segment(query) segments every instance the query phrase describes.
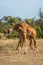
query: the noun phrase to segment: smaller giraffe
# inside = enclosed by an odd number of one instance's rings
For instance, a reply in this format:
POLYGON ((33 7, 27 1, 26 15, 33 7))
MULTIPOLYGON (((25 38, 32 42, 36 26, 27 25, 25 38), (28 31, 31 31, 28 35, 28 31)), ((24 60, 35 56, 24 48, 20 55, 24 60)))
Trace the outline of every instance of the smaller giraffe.
POLYGON ((17 50, 20 45, 21 48, 21 50, 24 44, 25 46, 26 42, 26 29, 23 28, 21 24, 21 23, 14 25, 11 27, 10 27, 9 31, 12 32, 13 30, 17 30, 19 33, 19 39, 20 39, 16 49, 17 50))

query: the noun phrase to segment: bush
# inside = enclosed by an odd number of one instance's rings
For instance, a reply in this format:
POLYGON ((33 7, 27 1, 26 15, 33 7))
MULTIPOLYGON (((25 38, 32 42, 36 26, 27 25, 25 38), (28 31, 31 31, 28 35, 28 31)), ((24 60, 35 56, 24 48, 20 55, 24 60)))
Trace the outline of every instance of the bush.
POLYGON ((41 38, 43 38, 43 32, 42 30, 40 34, 41 38))
POLYGON ((42 37, 40 36, 41 32, 41 30, 40 26, 36 25, 34 27, 36 30, 37 34, 37 38, 38 38, 42 37))

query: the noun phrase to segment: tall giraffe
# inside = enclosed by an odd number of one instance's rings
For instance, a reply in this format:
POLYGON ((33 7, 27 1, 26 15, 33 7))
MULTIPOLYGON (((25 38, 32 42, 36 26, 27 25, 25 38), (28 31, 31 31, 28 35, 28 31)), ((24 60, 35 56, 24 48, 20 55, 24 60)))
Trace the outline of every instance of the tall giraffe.
POLYGON ((27 43, 26 42, 26 38, 28 38, 30 41, 30 47, 32 50, 32 39, 34 43, 34 49, 37 48, 36 43, 36 31, 33 27, 29 25, 25 22, 23 22, 18 24, 17 24, 11 27, 10 30, 10 31, 13 30, 18 30, 20 39, 19 43, 16 49, 18 49, 18 48, 21 43, 22 47, 24 43, 23 42, 27 43))

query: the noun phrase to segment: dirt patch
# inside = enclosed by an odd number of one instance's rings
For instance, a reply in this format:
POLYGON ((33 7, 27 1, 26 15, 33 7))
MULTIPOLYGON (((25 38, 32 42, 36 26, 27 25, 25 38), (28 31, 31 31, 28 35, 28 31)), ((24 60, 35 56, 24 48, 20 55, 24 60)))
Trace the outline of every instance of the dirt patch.
MULTIPOLYGON (((14 39, 16 40, 12 39, 14 40, 10 39, 4 39, 6 40, 0 39, 0 65, 43 65, 43 39, 38 39, 37 41, 38 51, 36 52, 32 50, 30 50, 30 52, 28 47, 27 54, 23 54, 23 53, 15 50, 19 41, 19 39, 14 39)), ((27 42, 28 44, 28 41, 27 42)))

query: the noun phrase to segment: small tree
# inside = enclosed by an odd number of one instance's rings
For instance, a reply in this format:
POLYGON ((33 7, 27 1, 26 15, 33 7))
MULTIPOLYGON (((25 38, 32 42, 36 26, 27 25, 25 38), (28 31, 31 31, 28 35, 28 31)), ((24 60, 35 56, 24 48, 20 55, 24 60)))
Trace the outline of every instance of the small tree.
POLYGON ((34 27, 36 30, 37 34, 37 38, 38 38, 42 37, 40 36, 41 32, 41 30, 40 26, 36 25, 34 27))

